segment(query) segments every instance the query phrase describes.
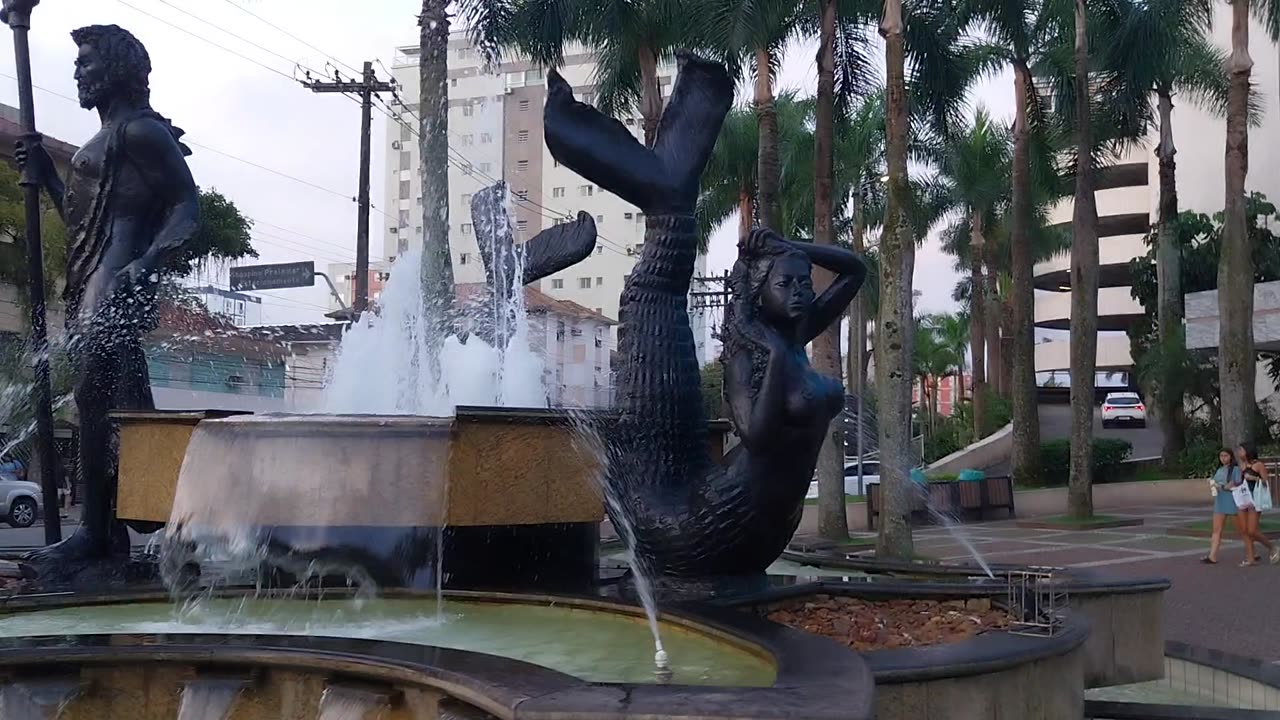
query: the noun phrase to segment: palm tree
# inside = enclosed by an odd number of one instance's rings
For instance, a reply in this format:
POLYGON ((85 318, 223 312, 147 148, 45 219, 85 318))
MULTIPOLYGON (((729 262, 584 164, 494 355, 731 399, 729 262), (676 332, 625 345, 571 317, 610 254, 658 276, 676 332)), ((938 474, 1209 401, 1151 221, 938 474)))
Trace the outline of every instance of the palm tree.
MULTIPOLYGON (((886 158, 888 182, 885 219, 879 248, 880 264, 879 314, 877 327, 876 362, 880 453, 884 458, 904 458, 910 455, 911 388, 914 324, 912 316, 912 278, 914 269, 915 241, 910 223, 909 208, 911 203, 907 164, 909 110, 905 78, 905 50, 903 6, 901 0, 885 0, 880 30, 886 45, 886 158)), ((882 511, 876 549, 878 557, 907 559, 914 553, 910 524, 911 501, 908 468, 903 463, 887 462, 880 467, 884 506, 882 511)))
POLYGON ((958 400, 963 401, 965 396, 964 381, 964 374, 967 366, 966 353, 969 349, 971 337, 971 315, 965 312, 937 314, 930 316, 927 321, 938 343, 946 352, 952 364, 951 373, 957 380, 958 400))
POLYGON ((962 209, 962 218, 957 222, 966 228, 951 228, 948 233, 964 232, 968 245, 965 249, 970 277, 971 297, 969 307, 972 366, 972 389, 975 438, 983 437, 984 399, 987 381, 984 348, 992 340, 998 341, 998 335, 988 332, 986 305, 983 296, 986 286, 983 277, 984 249, 987 243, 987 228, 994 224, 998 211, 1008 196, 1010 140, 1007 130, 993 122, 984 108, 979 107, 971 124, 961 127, 956 135, 945 145, 939 166, 939 175, 953 204, 962 209))
MULTIPOLYGON (((1249 55, 1249 1, 1232 0, 1231 52, 1228 63, 1229 77, 1226 129, 1224 226, 1218 272, 1220 321, 1218 349, 1223 443, 1230 446, 1253 438, 1254 385, 1256 360, 1252 328, 1254 271, 1248 228, 1245 189, 1248 158, 1248 129, 1251 67, 1253 63, 1249 55)), ((1264 0, 1254 4, 1274 40, 1280 39, 1280 1, 1264 0)))
POLYGON ((1032 117, 1039 105, 1032 68, 1043 50, 1039 40, 1044 22, 1041 5, 1035 0, 972 0, 968 8, 976 20, 982 22, 1014 73, 1015 108, 1011 178, 1010 249, 1012 288, 1012 366, 1010 394, 1013 414, 1012 473, 1016 482, 1034 479, 1039 473, 1039 427, 1034 368, 1034 327, 1033 254, 1030 238, 1033 217, 1031 163, 1032 117))
MULTIPOLYGON (((1172 122, 1175 93, 1189 98, 1192 102, 1218 114, 1225 114, 1229 83, 1224 71, 1228 57, 1207 38, 1214 14, 1213 0, 1115 0, 1119 21, 1111 40, 1104 49, 1106 66, 1115 72, 1116 91, 1136 93, 1131 102, 1151 115, 1150 96, 1156 97, 1159 137, 1156 152, 1159 164, 1159 192, 1157 227, 1158 329, 1161 346, 1186 346, 1182 334, 1176 331, 1182 322, 1181 258, 1175 225, 1179 211, 1175 178, 1176 152, 1172 122)), ((1157 417, 1163 437, 1163 462, 1166 468, 1173 466, 1185 444, 1182 395, 1172 374, 1160 379, 1157 417)))
POLYGON ((424 245, 420 262, 426 315, 439 332, 427 333, 435 344, 426 350, 435 374, 438 370, 439 343, 445 336, 449 304, 454 296, 454 281, 448 239, 449 228, 448 147, 448 79, 447 64, 450 24, 447 0, 423 0, 419 17, 420 37, 419 79, 420 85, 419 146, 423 237, 431 240, 424 245))

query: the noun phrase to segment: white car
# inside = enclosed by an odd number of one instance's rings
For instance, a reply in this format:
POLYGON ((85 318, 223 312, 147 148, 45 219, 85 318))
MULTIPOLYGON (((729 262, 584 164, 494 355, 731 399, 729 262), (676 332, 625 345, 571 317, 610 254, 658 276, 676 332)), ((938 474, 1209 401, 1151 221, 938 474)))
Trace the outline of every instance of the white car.
POLYGON ((1102 406, 1102 427, 1107 428, 1125 424, 1131 424, 1140 427, 1146 427, 1146 408, 1141 398, 1137 393, 1127 392, 1107 393, 1102 406))
POLYGON ((5 473, 0 476, 0 518, 13 527, 22 528, 31 527, 40 516, 41 512, 40 498, 42 489, 34 482, 19 480, 12 474, 5 473))
MULTIPOLYGON (((865 485, 879 484, 879 466, 877 461, 864 460, 862 464, 862 488, 858 484, 858 469, 856 460, 850 461, 846 459, 844 471, 844 482, 846 495, 865 495, 865 485)), ((814 499, 818 497, 818 486, 816 478, 811 484, 806 495, 806 499, 814 499)))

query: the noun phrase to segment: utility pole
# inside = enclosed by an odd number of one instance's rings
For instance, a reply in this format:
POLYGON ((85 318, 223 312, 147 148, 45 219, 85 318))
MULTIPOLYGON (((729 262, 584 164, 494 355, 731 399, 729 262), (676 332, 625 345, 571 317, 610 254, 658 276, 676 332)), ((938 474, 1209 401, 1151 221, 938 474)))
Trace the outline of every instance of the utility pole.
POLYGON ((19 92, 20 124, 29 159, 22 171, 19 183, 23 187, 25 220, 24 230, 28 268, 28 289, 30 301, 30 351, 33 358, 34 384, 33 402, 36 425, 35 442, 35 458, 39 461, 44 515, 44 535, 46 546, 61 541, 60 512, 55 454, 50 367, 46 320, 45 287, 41 225, 40 193, 45 179, 41 173, 53 170, 40 165, 41 136, 36 130, 28 34, 32 11, 40 0, 5 0, 0 18, 13 32, 16 70, 19 92))
POLYGON ((303 84, 316 93, 351 93, 360 96, 362 115, 356 246, 355 285, 353 309, 357 317, 364 312, 368 303, 370 176, 372 103, 374 93, 391 92, 395 89, 394 83, 378 81, 374 73, 371 60, 363 63, 363 71, 361 80, 344 80, 339 77, 333 81, 310 81, 303 84))

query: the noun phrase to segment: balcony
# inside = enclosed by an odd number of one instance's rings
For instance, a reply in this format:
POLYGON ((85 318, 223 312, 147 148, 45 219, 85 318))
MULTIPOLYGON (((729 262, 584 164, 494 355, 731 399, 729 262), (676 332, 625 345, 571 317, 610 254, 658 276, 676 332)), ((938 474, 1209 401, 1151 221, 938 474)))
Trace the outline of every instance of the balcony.
MULTIPOLYGON (((1130 287, 1101 287, 1098 294, 1098 331, 1125 331, 1145 315, 1141 306, 1130 294, 1130 287)), ((1069 330, 1071 313, 1071 294, 1067 292, 1038 292, 1035 301, 1035 324, 1041 328, 1069 330)))
MULTIPOLYGON (((1096 358, 1097 370, 1128 368, 1134 366, 1130 351, 1130 343, 1127 335, 1114 334, 1098 335, 1096 358)), ((1036 345, 1034 364, 1036 373, 1070 369, 1070 344, 1067 340, 1041 343, 1036 345)))
MULTIPOLYGON (((1100 238, 1099 246, 1100 254, 1100 287, 1117 287, 1131 284, 1129 266, 1132 259, 1146 254, 1147 249, 1144 240, 1145 235, 1136 234, 1100 238)), ((1068 249, 1061 254, 1036 265, 1034 269, 1034 283, 1036 288, 1042 290, 1061 291, 1070 290, 1070 253, 1068 249)))

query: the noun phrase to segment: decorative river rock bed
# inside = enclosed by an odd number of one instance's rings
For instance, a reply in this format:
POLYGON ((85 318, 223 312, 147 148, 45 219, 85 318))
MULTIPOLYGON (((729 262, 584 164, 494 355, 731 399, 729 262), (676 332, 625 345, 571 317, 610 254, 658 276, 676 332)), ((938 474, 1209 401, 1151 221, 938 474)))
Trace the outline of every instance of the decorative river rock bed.
POLYGON ((1011 623, 1009 613, 986 598, 963 600, 931 600, 909 599, 876 601, 853 597, 818 595, 809 600, 795 602, 771 611, 767 617, 772 621, 832 639, 860 652, 888 649, 927 646, 961 641, 989 631, 1007 629, 1011 623))

